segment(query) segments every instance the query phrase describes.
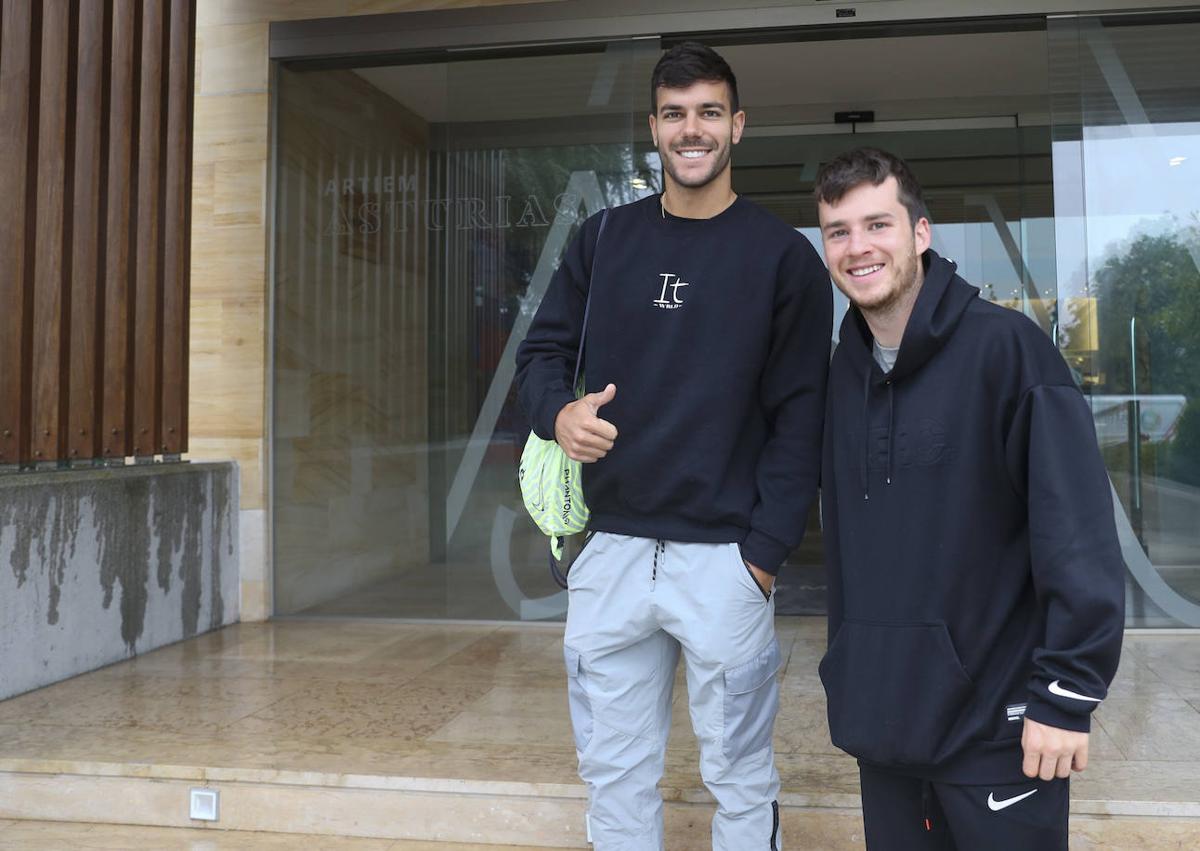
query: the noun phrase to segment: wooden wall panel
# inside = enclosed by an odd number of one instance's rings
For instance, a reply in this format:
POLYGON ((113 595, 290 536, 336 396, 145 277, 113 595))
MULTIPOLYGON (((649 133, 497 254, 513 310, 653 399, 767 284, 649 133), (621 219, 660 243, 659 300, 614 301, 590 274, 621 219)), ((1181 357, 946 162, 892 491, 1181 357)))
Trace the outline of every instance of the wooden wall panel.
POLYGON ((26 391, 28 367, 25 351, 27 308, 32 308, 28 298, 26 234, 33 226, 27 219, 28 162, 32 147, 30 138, 32 99, 31 81, 35 79, 39 45, 34 40, 34 18, 37 11, 33 0, 4 0, 0 9, 0 153, 0 239, 0 306, 0 395, 0 465, 9 466, 19 463, 29 435, 24 412, 29 404, 26 391))
POLYGON ((60 423, 65 389, 62 380, 65 340, 63 285, 64 281, 65 194, 67 175, 70 165, 68 159, 70 87, 71 64, 70 7, 68 0, 44 0, 42 12, 37 151, 34 273, 32 355, 32 410, 31 439, 33 458, 39 461, 59 458, 60 423))
POLYGON ((111 459, 132 454, 129 403, 131 399, 130 314, 130 263, 133 232, 131 214, 136 175, 132 163, 133 141, 137 132, 137 113, 135 95, 137 83, 137 61, 140 32, 137 0, 115 0, 112 8, 109 112, 107 117, 108 153, 106 168, 107 179, 103 331, 102 456, 111 459))
POLYGON ((140 61, 136 213, 136 242, 134 267, 133 374, 133 455, 151 456, 162 441, 158 438, 161 383, 161 341, 159 308, 161 304, 162 248, 161 238, 163 177, 162 172, 163 123, 162 94, 164 79, 163 37, 165 8, 161 0, 143 0, 140 61))
POLYGON ((69 296, 70 311, 67 456, 73 460, 100 457, 100 395, 98 391, 102 381, 102 357, 98 357, 102 325, 102 217, 107 135, 102 122, 107 101, 106 80, 110 23, 104 3, 84 2, 79 11, 75 108, 73 214, 69 296))
POLYGON ((188 314, 188 284, 190 208, 190 177, 193 53, 188 47, 194 42, 194 19, 189 0, 173 0, 170 15, 169 54, 165 167, 165 186, 162 327, 163 371, 162 381, 161 452, 175 454, 186 450, 188 314))
POLYGON ((0 466, 55 466, 183 452, 186 448, 191 152, 195 0, 0 0, 0 342, 0 466))

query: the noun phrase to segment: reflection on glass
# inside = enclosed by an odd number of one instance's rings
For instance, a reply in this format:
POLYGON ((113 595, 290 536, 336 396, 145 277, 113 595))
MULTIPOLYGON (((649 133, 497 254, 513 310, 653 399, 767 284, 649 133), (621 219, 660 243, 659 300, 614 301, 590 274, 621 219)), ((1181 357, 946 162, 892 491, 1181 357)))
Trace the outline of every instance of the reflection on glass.
POLYGON ((1053 22, 1050 36, 1057 79, 1055 157, 1057 203, 1064 226, 1059 241, 1060 287, 1069 291, 1059 339, 1091 400, 1100 444, 1121 509, 1117 520, 1131 574, 1129 625, 1200 625, 1200 192, 1200 65, 1193 60, 1200 26, 1191 22, 1147 25, 1084 18, 1053 22))
MULTIPOLYGON (((660 47, 653 41, 611 44, 601 52, 349 70, 281 70, 279 88, 272 398, 273 559, 276 612, 423 618, 532 619, 562 617, 566 600, 548 577, 546 540, 523 514, 514 473, 527 430, 512 393, 513 356, 566 245, 586 214, 658 191, 659 167, 645 128, 646 83, 660 47)), ((810 190, 817 165, 853 144, 877 144, 909 158, 927 190, 937 250, 954 259, 988 299, 1020 309, 1055 337, 1092 405, 1102 451, 1112 476, 1130 581, 1131 625, 1200 625, 1200 249, 1200 67, 1192 59, 1200 24, 1144 25, 1065 18, 1052 20, 1047 38, 1054 125, 891 131, 861 127, 856 133, 808 135, 795 122, 746 136, 734 160, 734 187, 802 230, 820 248, 810 190)), ((820 534, 813 517, 805 543, 790 560, 803 593, 795 611, 823 611, 820 534)), ((780 104, 751 114, 803 122, 780 104)), ((755 74, 750 55, 734 63, 755 74)))
MULTIPOLYGON (((646 128, 647 82, 660 50, 654 40, 609 45, 601 52, 347 70, 281 70, 279 90, 273 402, 273 539, 276 612, 413 618, 554 619, 565 614, 566 599, 547 575, 547 542, 523 513, 514 474, 527 429, 512 392, 514 355, 569 240, 587 214, 658 191, 659 165, 646 128)), ((867 142, 889 148, 914 161, 933 213, 937 244, 989 298, 1024 311, 1050 329, 1054 290, 1054 240, 1049 139, 1045 127, 1018 127, 1015 122, 995 126, 811 135, 795 124, 744 139, 734 160, 734 187, 807 234, 820 249, 810 186, 818 165, 844 149, 867 142)), ((820 531, 814 510, 804 544, 792 556, 781 581, 780 612, 824 613, 824 584, 820 531)), ((734 62, 753 76, 777 76, 755 47, 734 62)), ((807 54, 812 45, 783 44, 773 48, 793 58, 807 54)), ((788 106, 750 112, 789 121, 788 106)), ((853 46, 868 61, 878 43, 868 40, 853 46)))
POLYGON ((514 354, 565 247, 586 215, 656 190, 657 164, 634 146, 634 113, 644 116, 645 82, 659 49, 654 41, 614 45, 600 53, 349 70, 281 71, 275 285, 273 470, 275 599, 277 613, 488 619, 557 617, 565 613, 565 598, 547 577, 546 540, 525 517, 515 480, 516 463, 527 432, 512 390, 514 354))

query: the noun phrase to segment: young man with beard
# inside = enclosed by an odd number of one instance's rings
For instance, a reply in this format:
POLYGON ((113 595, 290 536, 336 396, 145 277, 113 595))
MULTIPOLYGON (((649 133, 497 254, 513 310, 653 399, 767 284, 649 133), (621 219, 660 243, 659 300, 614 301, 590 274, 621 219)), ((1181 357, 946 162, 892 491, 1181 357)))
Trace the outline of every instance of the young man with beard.
POLYGON ((987 302, 930 248, 931 231, 918 183, 903 161, 882 151, 862 148, 839 156, 820 170, 815 189, 827 263, 837 285, 851 301, 831 365, 821 482, 829 583, 829 649, 820 666, 833 742, 859 759, 866 839, 869 849, 1066 850, 1069 776, 1087 765, 1090 714, 1104 697, 1117 668, 1123 628, 1124 581, 1107 476, 1099 454, 1091 414, 1065 363, 1047 335, 1022 314, 987 302))
POLYGON ((692 722, 701 748, 701 776, 718 803, 712 826, 713 849, 736 851, 781 848, 772 734, 779 695, 775 675, 782 659, 774 631, 772 585, 781 562, 800 539, 817 484, 832 308, 828 275, 811 245, 792 228, 732 191, 729 160, 744 126, 734 75, 723 59, 703 45, 687 42, 665 53, 652 74, 650 128, 663 164, 665 191, 611 211, 601 236, 599 215, 588 220, 568 250, 518 355, 519 397, 537 435, 556 439, 568 455, 585 463, 583 482, 593 535, 569 571, 569 605, 564 643, 570 709, 581 776, 590 790, 589 826, 597 851, 655 851, 664 847, 661 798, 656 787, 663 769, 677 661, 684 657, 692 722), (570 383, 590 291, 584 364, 587 395, 576 402, 570 383))

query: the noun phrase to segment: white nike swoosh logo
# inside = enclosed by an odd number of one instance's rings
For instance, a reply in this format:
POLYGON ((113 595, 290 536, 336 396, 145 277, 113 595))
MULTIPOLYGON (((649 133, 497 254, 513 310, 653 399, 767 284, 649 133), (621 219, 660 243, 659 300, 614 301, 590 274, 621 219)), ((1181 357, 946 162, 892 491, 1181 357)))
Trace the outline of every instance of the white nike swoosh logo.
POLYGON ((1014 797, 1000 801, 997 801, 994 797, 994 793, 989 793, 987 804, 990 810, 994 812, 1004 809, 1036 793, 1036 788, 1030 791, 1014 797))
POLYGON ((1077 700, 1099 703, 1101 699, 1082 695, 1064 688, 1059 685, 1060 680, 1055 680, 1049 684, 1048 691, 1052 694, 1077 700))

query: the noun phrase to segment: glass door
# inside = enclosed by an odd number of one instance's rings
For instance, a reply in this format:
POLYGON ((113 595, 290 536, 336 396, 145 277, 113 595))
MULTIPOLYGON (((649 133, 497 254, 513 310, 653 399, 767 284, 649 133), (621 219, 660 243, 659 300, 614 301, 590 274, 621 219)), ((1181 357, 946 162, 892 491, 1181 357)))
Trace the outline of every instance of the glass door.
POLYGON ((646 165, 649 76, 660 52, 657 38, 598 45, 592 52, 540 57, 466 59, 449 66, 448 111, 437 192, 447 212, 444 229, 434 233, 437 288, 431 293, 430 334, 430 570, 445 579, 445 614, 449 618, 516 617, 523 620, 565 617, 567 596, 549 578, 547 540, 525 514, 514 474, 529 430, 515 398, 515 355, 565 249, 583 221, 603 208, 628 203, 656 190, 657 172, 646 165))
POLYGON ((567 600, 547 574, 547 541, 525 515, 515 478, 527 430, 513 393, 514 355, 567 245, 587 215, 654 191, 657 173, 646 159, 649 74, 659 54, 657 38, 585 46, 560 55, 508 56, 459 50, 446 62, 349 69, 280 70, 279 93, 273 412, 273 533, 276 613, 444 619, 544 619, 564 616, 567 600))
POLYGON ((1195 48, 1200 42, 1200 17, 1187 15, 1052 18, 1048 30, 1053 112, 1053 155, 1060 301, 1059 340, 1091 402, 1100 444, 1112 481, 1118 529, 1129 574, 1128 625, 1200 627, 1200 67, 1195 48))

